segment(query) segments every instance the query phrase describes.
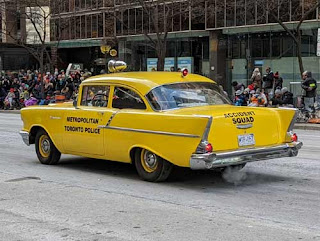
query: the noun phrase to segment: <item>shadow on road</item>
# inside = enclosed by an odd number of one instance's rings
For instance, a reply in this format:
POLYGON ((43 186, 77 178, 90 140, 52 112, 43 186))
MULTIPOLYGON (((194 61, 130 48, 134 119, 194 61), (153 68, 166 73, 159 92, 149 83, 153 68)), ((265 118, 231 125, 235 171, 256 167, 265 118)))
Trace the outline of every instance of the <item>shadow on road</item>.
MULTIPOLYGON (((267 173, 254 171, 250 167, 246 167, 237 173, 233 174, 227 178, 218 171, 193 171, 187 168, 174 167, 172 174, 166 182, 159 185, 166 185, 168 182, 172 186, 194 189, 203 189, 207 187, 221 188, 242 187, 264 184, 286 182, 291 183, 295 180, 291 177, 275 175, 267 173)), ((83 172, 95 173, 103 175, 120 177, 126 179, 135 180, 139 180, 139 177, 133 165, 129 164, 102 160, 77 157, 68 157, 62 159, 58 166, 60 168, 66 168, 76 170, 83 172)))

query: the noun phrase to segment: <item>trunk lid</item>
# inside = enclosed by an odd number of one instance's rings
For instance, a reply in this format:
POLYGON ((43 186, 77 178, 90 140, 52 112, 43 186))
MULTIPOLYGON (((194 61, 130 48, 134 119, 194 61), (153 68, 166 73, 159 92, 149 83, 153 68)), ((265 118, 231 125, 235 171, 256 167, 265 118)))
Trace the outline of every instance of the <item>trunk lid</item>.
POLYGON ((204 116, 210 116, 213 118, 211 128, 209 133, 208 140, 213 146, 214 152, 220 151, 233 150, 241 148, 246 148, 268 146, 274 145, 279 143, 279 119, 276 112, 274 110, 266 108, 248 107, 240 107, 228 105, 224 105, 220 106, 206 106, 180 109, 171 111, 177 114, 195 115, 204 116))

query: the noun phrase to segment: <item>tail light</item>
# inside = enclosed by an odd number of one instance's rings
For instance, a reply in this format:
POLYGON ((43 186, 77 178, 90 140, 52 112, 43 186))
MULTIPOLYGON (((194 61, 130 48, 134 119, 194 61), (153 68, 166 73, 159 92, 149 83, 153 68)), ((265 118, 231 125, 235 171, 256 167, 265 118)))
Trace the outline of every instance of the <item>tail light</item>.
POLYGON ((293 133, 291 136, 292 143, 293 142, 297 142, 298 141, 298 137, 296 133, 293 133))
POLYGON ((205 149, 206 153, 211 153, 213 150, 212 144, 211 143, 207 143, 209 144, 206 144, 205 149))
POLYGON ((202 142, 201 142, 197 148, 196 153, 201 154, 207 153, 211 153, 213 152, 213 148, 212 144, 206 141, 202 142))

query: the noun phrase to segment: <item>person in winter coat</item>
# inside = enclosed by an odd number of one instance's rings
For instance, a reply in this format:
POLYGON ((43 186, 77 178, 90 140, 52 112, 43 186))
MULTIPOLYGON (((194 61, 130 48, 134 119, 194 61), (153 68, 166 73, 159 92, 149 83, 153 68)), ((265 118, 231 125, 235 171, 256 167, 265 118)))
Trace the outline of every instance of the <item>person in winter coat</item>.
POLYGON ((263 84, 262 88, 266 90, 266 93, 268 93, 272 90, 274 82, 274 75, 270 67, 267 67, 266 69, 266 73, 263 78, 263 84))
POLYGON ((261 90, 262 84, 262 78, 261 73, 259 69, 260 68, 255 68, 252 74, 251 79, 250 79, 253 84, 255 81, 257 88, 260 88, 261 90))
POLYGON ((281 90, 282 94, 282 99, 283 105, 292 105, 293 107, 293 93, 289 92, 287 87, 283 87, 281 90))
POLYGON ((274 79, 275 83, 274 88, 277 89, 282 89, 283 85, 283 79, 279 74, 279 72, 276 72, 274 75, 274 79))
POLYGON ((316 94, 317 84, 316 80, 313 78, 312 77, 312 73, 309 71, 305 71, 302 76, 302 82, 301 86, 302 88, 305 92, 303 96, 304 96, 304 101, 305 109, 310 112, 314 111, 313 110, 312 107, 314 106, 316 94))

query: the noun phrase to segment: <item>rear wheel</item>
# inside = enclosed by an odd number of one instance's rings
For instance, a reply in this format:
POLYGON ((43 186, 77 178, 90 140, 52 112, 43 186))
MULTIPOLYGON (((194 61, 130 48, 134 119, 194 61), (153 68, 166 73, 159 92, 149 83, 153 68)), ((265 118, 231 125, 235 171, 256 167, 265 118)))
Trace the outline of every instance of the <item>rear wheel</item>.
POLYGON ((172 164, 157 155, 152 152, 145 149, 140 149, 135 152, 135 163, 136 169, 139 175, 143 180, 151 182, 158 182, 165 181, 169 176, 172 170, 173 166, 172 164))
POLYGON ((39 160, 42 164, 51 165, 57 164, 60 160, 61 154, 57 149, 50 138, 46 131, 42 130, 39 130, 36 135, 35 144, 36 152, 39 160))

